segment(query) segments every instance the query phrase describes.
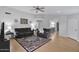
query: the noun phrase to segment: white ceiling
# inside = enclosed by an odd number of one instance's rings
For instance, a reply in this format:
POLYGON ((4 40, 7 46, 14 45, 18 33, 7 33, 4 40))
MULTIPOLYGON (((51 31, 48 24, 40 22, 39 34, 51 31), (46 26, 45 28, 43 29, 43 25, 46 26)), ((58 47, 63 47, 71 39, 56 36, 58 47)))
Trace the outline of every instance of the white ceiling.
MULTIPOLYGON (((60 15, 66 15, 79 13, 79 7, 77 6, 44 6, 45 8, 45 12, 40 13, 40 12, 38 13, 43 14, 47 14, 60 15)), ((27 12, 32 14, 36 14, 32 9, 34 8, 31 6, 9 6, 7 7, 12 8, 20 11, 27 12)))

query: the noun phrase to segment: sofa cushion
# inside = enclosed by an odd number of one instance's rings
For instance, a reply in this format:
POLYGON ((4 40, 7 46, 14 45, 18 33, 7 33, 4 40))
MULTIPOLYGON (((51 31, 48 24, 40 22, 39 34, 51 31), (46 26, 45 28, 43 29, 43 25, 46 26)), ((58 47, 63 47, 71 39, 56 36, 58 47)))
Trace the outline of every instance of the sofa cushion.
POLYGON ((50 29, 48 29, 44 28, 43 27, 44 33, 48 33, 52 30, 50 29))
POLYGON ((15 30, 16 34, 16 37, 24 37, 33 35, 33 31, 31 31, 31 28, 16 28, 15 30))

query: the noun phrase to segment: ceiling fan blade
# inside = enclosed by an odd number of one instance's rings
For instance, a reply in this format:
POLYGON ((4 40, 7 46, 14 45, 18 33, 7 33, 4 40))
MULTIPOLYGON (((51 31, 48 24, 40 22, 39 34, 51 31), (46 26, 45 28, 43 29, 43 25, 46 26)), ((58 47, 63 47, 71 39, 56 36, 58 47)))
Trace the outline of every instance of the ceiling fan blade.
POLYGON ((12 14, 9 12, 5 12, 5 14, 12 14))
POLYGON ((39 8, 39 6, 33 6, 33 8, 39 8))
POLYGON ((44 10, 40 9, 39 10, 39 11, 44 12, 44 10))
POLYGON ((40 9, 46 9, 44 7, 40 7, 40 9))

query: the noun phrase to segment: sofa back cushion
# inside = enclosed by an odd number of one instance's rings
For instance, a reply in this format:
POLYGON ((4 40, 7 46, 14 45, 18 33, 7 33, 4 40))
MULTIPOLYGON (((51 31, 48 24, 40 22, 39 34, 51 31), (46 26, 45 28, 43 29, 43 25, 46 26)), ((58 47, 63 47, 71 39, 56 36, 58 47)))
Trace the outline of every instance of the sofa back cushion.
POLYGON ((15 32, 27 32, 31 31, 31 28, 15 28, 15 32))
POLYGON ((31 28, 25 28, 26 31, 31 31, 31 28))
POLYGON ((50 32, 51 29, 47 29, 45 28, 43 29, 45 34, 45 32, 50 32))

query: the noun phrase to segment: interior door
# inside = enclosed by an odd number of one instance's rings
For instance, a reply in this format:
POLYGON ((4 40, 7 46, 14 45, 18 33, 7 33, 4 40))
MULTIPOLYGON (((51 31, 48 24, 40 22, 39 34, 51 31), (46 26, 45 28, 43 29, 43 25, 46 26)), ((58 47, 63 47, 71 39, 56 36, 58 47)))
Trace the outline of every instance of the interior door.
POLYGON ((78 36, 79 31, 78 24, 78 20, 76 19, 70 19, 72 20, 68 20, 68 36, 74 39, 78 40, 79 39, 78 36))

